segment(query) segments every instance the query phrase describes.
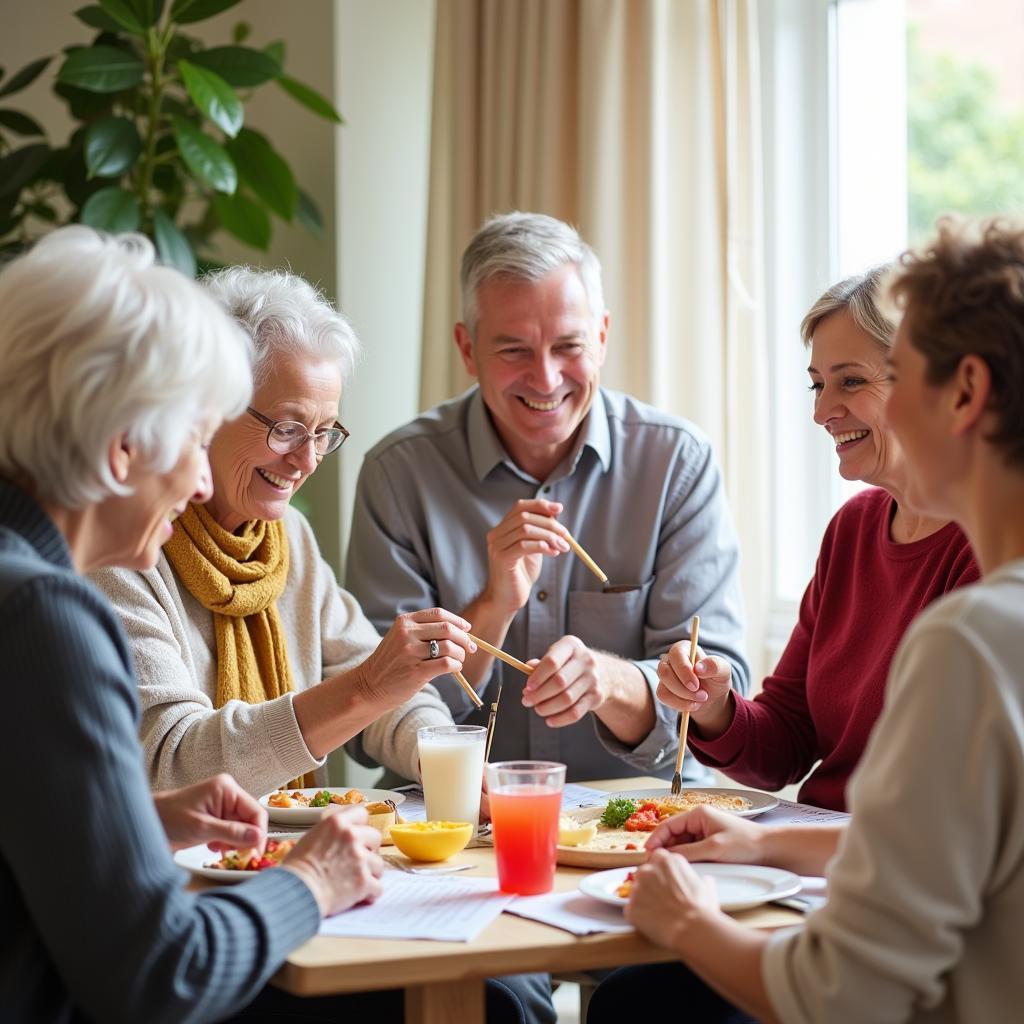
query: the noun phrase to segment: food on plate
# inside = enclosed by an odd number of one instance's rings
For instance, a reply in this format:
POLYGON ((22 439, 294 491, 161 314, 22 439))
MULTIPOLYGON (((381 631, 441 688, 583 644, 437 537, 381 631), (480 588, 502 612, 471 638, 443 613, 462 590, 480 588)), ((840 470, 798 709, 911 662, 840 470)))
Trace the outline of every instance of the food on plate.
POLYGON ((217 860, 203 866, 222 870, 245 871, 258 871, 279 866, 295 845, 296 840, 280 840, 268 839, 263 855, 255 848, 248 848, 227 851, 217 860))
POLYGON ((615 894, 621 898, 628 899, 630 895, 635 875, 635 871, 630 871, 616 888, 615 894))
POLYGON ((577 850, 624 853, 641 851, 645 845, 647 837, 665 819, 702 804, 735 812, 749 809, 753 803, 745 797, 695 790, 674 796, 667 794, 647 799, 612 797, 598 814, 597 809, 587 809, 563 816, 560 825, 559 845, 577 850), (585 826, 593 827, 594 833, 591 837, 577 837, 569 828, 581 829, 585 826), (570 842, 563 838, 563 834, 572 837, 570 842))
POLYGON ((564 815, 559 818, 558 844, 564 846, 583 846, 589 843, 596 837, 598 825, 596 820, 581 822, 564 815))
POLYGON ((399 819, 394 801, 385 800, 364 804, 368 814, 368 824, 380 831, 382 836, 382 841, 387 842, 390 837, 390 830, 399 819))
POLYGON ((399 850, 412 860, 429 861, 442 861, 452 856, 464 848, 475 831, 474 824, 467 822, 428 821, 424 822, 405 822, 390 826, 390 839, 399 850))
POLYGON ((305 794, 298 790, 289 793, 282 789, 271 794, 267 799, 268 806, 278 808, 307 807, 325 807, 329 804, 352 805, 365 803, 365 796, 358 790, 352 789, 343 794, 324 789, 317 792, 311 796, 305 794))

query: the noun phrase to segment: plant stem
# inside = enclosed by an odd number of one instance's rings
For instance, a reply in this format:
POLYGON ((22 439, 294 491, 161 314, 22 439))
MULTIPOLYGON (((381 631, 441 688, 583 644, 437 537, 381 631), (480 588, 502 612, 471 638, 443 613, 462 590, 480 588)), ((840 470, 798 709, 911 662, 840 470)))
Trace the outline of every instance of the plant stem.
POLYGON ((154 27, 147 30, 147 58, 149 65, 151 84, 148 108, 148 118, 145 143, 145 153, 143 163, 137 184, 137 193, 143 213, 143 228, 149 227, 150 214, 148 202, 156 156, 155 150, 157 138, 157 130, 160 119, 161 94, 163 83, 163 66, 165 51, 165 41, 154 27))

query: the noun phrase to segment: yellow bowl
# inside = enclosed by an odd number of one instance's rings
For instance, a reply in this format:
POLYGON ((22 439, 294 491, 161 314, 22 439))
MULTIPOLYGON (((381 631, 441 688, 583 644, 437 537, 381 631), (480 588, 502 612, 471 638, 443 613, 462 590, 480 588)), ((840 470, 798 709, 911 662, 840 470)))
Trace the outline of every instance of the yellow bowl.
POLYGON ((395 846, 410 859, 421 861, 444 861, 464 848, 475 831, 473 824, 465 822, 429 821, 427 822, 405 822, 390 826, 390 837, 395 846))

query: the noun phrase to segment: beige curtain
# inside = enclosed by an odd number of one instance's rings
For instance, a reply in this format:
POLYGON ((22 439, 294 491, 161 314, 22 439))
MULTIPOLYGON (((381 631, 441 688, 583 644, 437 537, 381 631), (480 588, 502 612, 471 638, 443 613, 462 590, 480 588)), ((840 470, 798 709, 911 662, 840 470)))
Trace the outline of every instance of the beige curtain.
POLYGON ((756 0, 438 0, 435 59, 421 401, 424 408, 460 392, 468 383, 452 341, 452 326, 459 317, 458 266, 462 250, 485 216, 510 209, 539 210, 575 223, 601 258, 611 325, 604 383, 695 421, 711 436, 720 460, 741 538, 752 655, 757 662, 763 628, 769 531, 767 370, 762 298, 761 194, 756 0))

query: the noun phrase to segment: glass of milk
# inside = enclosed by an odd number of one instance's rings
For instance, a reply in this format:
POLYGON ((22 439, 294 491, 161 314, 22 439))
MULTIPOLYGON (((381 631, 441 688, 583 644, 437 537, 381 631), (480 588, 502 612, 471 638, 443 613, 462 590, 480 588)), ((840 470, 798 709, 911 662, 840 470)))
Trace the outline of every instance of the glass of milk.
POLYGON ((427 818, 436 821, 469 822, 478 826, 484 762, 486 727, 473 725, 424 726, 418 730, 418 751, 427 818))

